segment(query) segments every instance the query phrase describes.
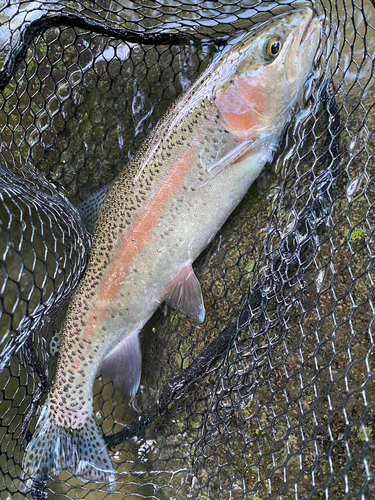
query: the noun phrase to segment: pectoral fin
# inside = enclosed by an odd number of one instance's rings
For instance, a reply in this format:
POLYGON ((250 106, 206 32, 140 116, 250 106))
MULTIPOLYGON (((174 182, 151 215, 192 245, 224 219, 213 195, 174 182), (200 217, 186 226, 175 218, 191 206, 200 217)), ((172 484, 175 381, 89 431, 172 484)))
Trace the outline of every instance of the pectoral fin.
POLYGON ((254 149, 257 142, 252 140, 248 140, 239 144, 232 150, 224 156, 212 163, 207 166, 207 170, 209 174, 208 178, 201 187, 205 186, 207 184, 220 173, 226 168, 241 162, 250 157, 254 153, 254 149))
POLYGON ((112 380, 114 384, 121 388, 125 393, 131 396, 135 395, 138 389, 141 377, 142 361, 142 356, 141 352, 138 332, 133 332, 112 351, 104 359, 100 368, 99 372, 107 376, 112 380))
POLYGON ((164 300, 172 307, 181 310, 183 313, 201 323, 205 320, 205 311, 200 283, 196 277, 191 265, 192 264, 188 264, 174 279, 167 288, 164 300))

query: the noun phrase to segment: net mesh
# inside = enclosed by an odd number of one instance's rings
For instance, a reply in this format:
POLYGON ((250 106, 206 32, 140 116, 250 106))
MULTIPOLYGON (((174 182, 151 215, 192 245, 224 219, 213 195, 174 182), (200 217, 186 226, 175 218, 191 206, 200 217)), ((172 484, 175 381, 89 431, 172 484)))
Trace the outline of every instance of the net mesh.
POLYGON ((63 309, 86 264, 90 239, 74 207, 112 180, 123 169, 170 104, 194 81, 229 38, 272 16, 304 4, 300 2, 236 0, 204 2, 166 0, 137 2, 104 0, 99 2, 1 2, 0 18, 0 127, 2 140, 0 147, 0 337, 1 341, 0 406, 1 424, 0 499, 84 498, 89 500, 130 498, 303 499, 374 498, 375 364, 373 341, 374 245, 374 91, 375 9, 371 0, 316 0, 313 4, 323 24, 322 55, 306 105, 290 124, 276 160, 268 166, 195 266, 204 296, 207 315, 205 323, 199 326, 178 312, 158 310, 142 332, 143 370, 140 391, 131 401, 105 377, 97 377, 94 389, 94 416, 102 430, 118 474, 116 492, 107 492, 98 485, 81 482, 67 471, 45 483, 36 483, 27 496, 20 489, 22 455, 34 428, 40 402, 53 378, 55 334, 63 316, 63 309))

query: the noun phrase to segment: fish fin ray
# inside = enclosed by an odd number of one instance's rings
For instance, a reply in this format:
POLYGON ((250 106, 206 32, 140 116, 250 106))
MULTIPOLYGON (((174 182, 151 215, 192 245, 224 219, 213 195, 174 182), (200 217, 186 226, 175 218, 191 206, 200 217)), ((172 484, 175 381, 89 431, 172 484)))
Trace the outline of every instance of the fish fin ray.
POLYGON ((81 429, 66 429, 55 424, 50 411, 48 398, 43 407, 33 436, 25 451, 22 464, 23 468, 21 479, 22 483, 21 487, 24 492, 32 488, 35 480, 44 481, 66 469, 71 469, 73 475, 78 476, 89 481, 104 483, 108 489, 113 490, 115 486, 116 475, 103 437, 92 415, 81 429))
POLYGON ((88 232, 94 235, 94 230, 105 198, 107 194, 113 183, 110 182, 92 194, 81 203, 79 204, 77 208, 84 223, 88 232))
POLYGON ((194 272, 191 264, 188 264, 173 280, 167 287, 164 299, 171 307, 178 309, 185 314, 190 317, 203 324, 205 317, 205 311, 202 293, 200 284, 194 272))
POLYGON ((200 186, 203 187, 210 182, 219 174, 226 168, 230 166, 241 162, 250 156, 254 147, 255 140, 246 140, 238 145, 228 153, 218 160, 207 166, 207 171, 209 175, 208 179, 200 186))
POLYGON ((99 370, 99 372, 110 378, 114 384, 121 388, 123 392, 131 396, 135 396, 140 383, 142 366, 142 356, 139 339, 139 332, 135 331, 129 335, 114 349, 105 357, 99 370))

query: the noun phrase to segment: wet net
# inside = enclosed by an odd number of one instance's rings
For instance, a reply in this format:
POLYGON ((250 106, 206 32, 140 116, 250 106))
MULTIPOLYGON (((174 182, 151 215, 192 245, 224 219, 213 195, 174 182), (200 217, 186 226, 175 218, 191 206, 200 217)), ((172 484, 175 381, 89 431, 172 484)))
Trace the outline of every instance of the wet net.
POLYGON ((140 390, 134 399, 128 398, 104 376, 98 377, 94 389, 94 415, 103 433, 118 475, 115 492, 107 492, 96 483, 86 483, 65 472, 47 482, 36 483, 27 495, 20 489, 22 455, 33 431, 40 405, 54 377, 56 336, 66 304, 86 265, 91 239, 75 207, 113 180, 134 154, 170 104, 197 78, 213 57, 232 37, 273 16, 304 4, 291 1, 232 0, 213 2, 162 0, 0 2, 0 132, 0 414, 1 418, 0 499, 161 499, 369 499, 375 497, 375 354, 373 344, 374 242, 375 214, 374 157, 375 89, 374 85, 375 9, 371 0, 316 0, 313 5, 323 24, 322 53, 303 107, 298 109, 272 165, 268 165, 235 212, 194 266, 203 289, 207 318, 201 326, 174 311, 157 311, 142 333, 143 371, 140 390))

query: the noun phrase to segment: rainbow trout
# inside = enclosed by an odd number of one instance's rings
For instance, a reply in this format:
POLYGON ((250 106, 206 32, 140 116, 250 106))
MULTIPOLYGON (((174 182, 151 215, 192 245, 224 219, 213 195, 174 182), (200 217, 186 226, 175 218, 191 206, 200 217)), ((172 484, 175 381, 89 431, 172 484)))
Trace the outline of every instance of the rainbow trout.
POLYGON ((320 39, 320 24, 310 8, 303 8, 258 25, 250 32, 235 41, 216 57, 204 73, 164 116, 131 163, 113 184, 106 197, 97 223, 88 267, 69 306, 61 336, 62 340, 54 384, 42 409, 33 437, 26 450, 23 465, 28 488, 32 483, 30 477, 41 481, 69 467, 75 475, 114 486, 115 474, 104 440, 93 418, 93 384, 98 373, 104 373, 130 395, 136 395, 141 375, 141 356, 138 333, 154 312, 164 301, 200 322, 204 322, 205 312, 200 285, 192 268, 192 263, 213 238, 273 155, 292 110, 309 76, 320 39))

